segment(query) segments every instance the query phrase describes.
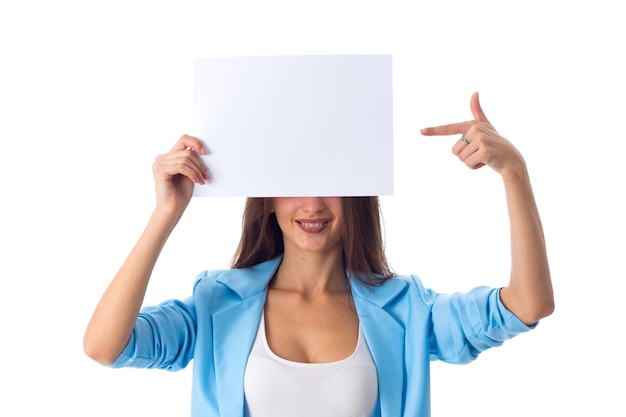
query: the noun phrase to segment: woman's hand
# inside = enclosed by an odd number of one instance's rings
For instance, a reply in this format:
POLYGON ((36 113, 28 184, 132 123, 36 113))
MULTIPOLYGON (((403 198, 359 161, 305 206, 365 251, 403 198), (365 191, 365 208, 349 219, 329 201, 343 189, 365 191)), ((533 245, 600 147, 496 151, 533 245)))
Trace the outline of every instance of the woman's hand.
POLYGON ((480 106, 478 93, 474 93, 471 98, 470 107, 474 120, 422 129, 421 133, 427 136, 460 134, 462 138, 453 145, 452 152, 471 169, 477 169, 487 165, 502 175, 506 175, 509 171, 516 172, 523 170, 525 164, 523 158, 516 148, 507 140, 499 134, 488 120, 480 106))
POLYGON ((204 184, 211 176, 199 156, 207 153, 201 142, 196 138, 183 135, 168 153, 157 157, 153 165, 154 178, 156 184, 157 206, 141 236, 99 301, 87 327, 84 338, 84 349, 88 356, 103 364, 109 365, 117 359, 128 342, 138 316, 153 269, 164 245, 191 198, 194 183, 204 184))
POLYGON ((422 134, 429 136, 461 134, 461 138, 452 148, 453 153, 470 168, 476 169, 488 165, 502 175, 505 191, 510 223, 511 249, 511 272, 509 284, 500 290, 500 298, 503 304, 521 320, 530 325, 551 314, 554 309, 554 297, 543 231, 525 162, 521 155, 511 143, 498 134, 486 117, 480 106, 477 92, 471 98, 470 107, 475 120, 422 129, 422 134))
POLYGON ((206 150, 200 140, 191 136, 183 135, 168 153, 157 156, 153 165, 153 171, 156 191, 157 207, 163 209, 168 212, 181 214, 188 204, 192 196, 194 183, 203 184, 210 179, 210 174, 199 155, 206 155, 206 150))

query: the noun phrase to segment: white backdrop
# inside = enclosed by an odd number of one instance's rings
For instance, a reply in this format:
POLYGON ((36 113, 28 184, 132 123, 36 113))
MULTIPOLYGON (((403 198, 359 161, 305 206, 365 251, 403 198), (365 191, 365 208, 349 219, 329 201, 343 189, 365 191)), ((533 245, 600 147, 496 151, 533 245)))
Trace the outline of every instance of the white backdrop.
MULTIPOLYGON (((432 407, 434 415, 526 416, 583 415, 624 416, 623 397, 623 295, 625 239, 624 166, 625 65, 623 55, 626 33, 619 1, 529 1, 518 3, 491 1, 248 1, 54 1, 3 1, 0 5, 0 172, 2 199, 0 206, 1 382, 0 414, 4 416, 62 415, 73 416, 188 415, 191 371, 110 370, 89 360, 82 352, 82 334, 97 300, 143 229, 153 206, 151 162, 192 127, 192 75, 194 58, 261 55, 393 53, 394 89, 395 196, 382 198, 389 260, 398 273, 417 273, 427 285, 440 291, 466 290, 478 285, 506 285, 509 270, 508 229, 502 186, 498 176, 487 168, 472 172, 454 158, 449 150, 457 138, 424 138, 418 133, 421 127, 470 119, 469 98, 479 90, 484 110, 497 129, 519 147, 527 159, 546 234, 558 308, 534 330, 485 353, 475 362, 464 367, 433 363, 432 407)), ((237 244, 243 198, 194 199, 159 260, 145 302, 188 296, 198 271, 227 266, 237 244)))

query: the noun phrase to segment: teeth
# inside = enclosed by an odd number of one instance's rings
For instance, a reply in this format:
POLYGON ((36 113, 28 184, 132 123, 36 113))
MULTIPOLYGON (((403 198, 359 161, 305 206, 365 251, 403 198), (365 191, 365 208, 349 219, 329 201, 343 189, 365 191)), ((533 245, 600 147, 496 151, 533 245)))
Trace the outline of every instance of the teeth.
POLYGON ((321 227, 327 223, 325 222, 315 223, 305 222, 301 222, 303 226, 315 228, 316 227, 321 227))

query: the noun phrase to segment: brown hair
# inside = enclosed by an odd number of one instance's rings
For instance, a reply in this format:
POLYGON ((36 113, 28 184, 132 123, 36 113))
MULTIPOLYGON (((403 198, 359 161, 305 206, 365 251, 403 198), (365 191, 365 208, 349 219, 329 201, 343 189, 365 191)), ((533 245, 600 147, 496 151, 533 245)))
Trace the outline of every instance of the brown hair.
MULTIPOLYGON (((343 214, 346 222, 343 238, 344 261, 346 268, 357 276, 362 282, 373 286, 380 285, 390 278, 395 275, 389 266, 384 252, 379 201, 378 197, 346 197, 342 198, 343 214)), ((263 262, 284 252, 283 236, 273 211, 272 198, 247 198, 245 206, 242 223, 242 235, 231 265, 232 268, 245 268, 263 262)))

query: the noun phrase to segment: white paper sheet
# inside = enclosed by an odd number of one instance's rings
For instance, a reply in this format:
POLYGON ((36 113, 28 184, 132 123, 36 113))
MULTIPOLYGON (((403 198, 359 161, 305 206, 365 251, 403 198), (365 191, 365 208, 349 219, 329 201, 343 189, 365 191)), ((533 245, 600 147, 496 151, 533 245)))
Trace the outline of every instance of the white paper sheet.
POLYGON ((346 196, 389 195, 393 193, 392 71, 390 55, 303 55, 204 59, 195 61, 194 96, 194 134, 204 142, 209 152, 203 159, 213 176, 212 182, 194 187, 194 196, 270 197, 275 196, 346 196))

